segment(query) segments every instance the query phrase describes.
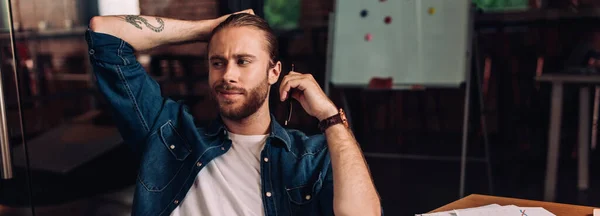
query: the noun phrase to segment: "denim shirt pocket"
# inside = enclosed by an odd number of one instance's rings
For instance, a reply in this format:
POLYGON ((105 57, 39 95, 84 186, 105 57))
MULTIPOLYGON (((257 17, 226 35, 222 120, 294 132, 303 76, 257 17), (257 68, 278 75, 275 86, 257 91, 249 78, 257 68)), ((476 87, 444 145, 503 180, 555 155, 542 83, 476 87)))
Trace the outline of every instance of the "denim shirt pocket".
POLYGON ((191 152, 190 147, 176 130, 171 121, 169 121, 160 127, 160 137, 162 142, 175 158, 176 160, 183 161, 191 152))
POLYGON ((161 192, 172 182, 183 167, 185 159, 190 155, 191 151, 190 147, 177 131, 170 120, 160 127, 158 131, 149 137, 147 144, 148 148, 144 154, 138 176, 138 179, 147 191, 154 192, 161 192))
POLYGON ((316 205, 318 203, 313 203, 312 201, 317 198, 322 187, 323 179, 322 173, 319 173, 318 177, 316 180, 303 185, 291 187, 286 187, 286 191, 290 202, 291 211, 292 215, 312 215, 317 213, 315 212, 306 212, 311 210, 315 210, 312 205, 316 205))

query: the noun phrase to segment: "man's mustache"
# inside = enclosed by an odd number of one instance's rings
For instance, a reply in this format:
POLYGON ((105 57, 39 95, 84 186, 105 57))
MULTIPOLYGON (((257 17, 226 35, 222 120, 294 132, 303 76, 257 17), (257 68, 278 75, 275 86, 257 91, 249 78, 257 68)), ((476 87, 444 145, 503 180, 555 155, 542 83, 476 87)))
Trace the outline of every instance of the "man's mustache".
POLYGON ((247 91, 243 88, 239 87, 226 83, 223 83, 216 85, 214 88, 215 91, 218 92, 226 91, 229 92, 241 93, 245 94, 246 92, 247 91))

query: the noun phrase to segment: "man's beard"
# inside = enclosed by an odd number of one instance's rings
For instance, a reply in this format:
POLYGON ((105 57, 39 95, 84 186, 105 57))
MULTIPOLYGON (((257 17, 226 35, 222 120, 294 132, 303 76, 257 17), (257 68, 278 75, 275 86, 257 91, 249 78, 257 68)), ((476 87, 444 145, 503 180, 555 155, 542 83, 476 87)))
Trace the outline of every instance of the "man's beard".
POLYGON ((217 103, 220 114, 225 118, 232 120, 240 120, 244 119, 257 112, 259 108, 263 105, 268 95, 269 85, 266 79, 257 86, 253 88, 248 91, 245 89, 233 86, 228 83, 222 82, 216 85, 211 92, 211 95, 217 103), (219 91, 223 91, 225 90, 232 91, 241 92, 243 99, 242 104, 236 107, 233 107, 234 101, 226 100, 219 100, 217 95, 219 91))

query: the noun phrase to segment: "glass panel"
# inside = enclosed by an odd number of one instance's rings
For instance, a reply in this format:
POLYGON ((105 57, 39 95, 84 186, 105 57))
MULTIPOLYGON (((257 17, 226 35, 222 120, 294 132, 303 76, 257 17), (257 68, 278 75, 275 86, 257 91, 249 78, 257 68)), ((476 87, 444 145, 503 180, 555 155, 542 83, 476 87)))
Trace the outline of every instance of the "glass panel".
POLYGON ((15 55, 16 48, 14 41, 14 34, 11 24, 12 19, 10 11, 10 0, 0 0, 0 110, 0 153, 2 174, 0 177, 0 215, 32 215, 33 213, 29 171, 26 163, 20 163, 24 166, 16 166, 17 161, 26 162, 26 146, 23 141, 22 132, 21 114, 19 104, 18 80, 16 76, 18 71, 17 67, 22 66, 17 54, 15 55))
MULTIPOLYGON (((99 6, 104 2, 101 0, 10 0, 13 10, 12 19, 17 57, 16 70, 6 70, 12 73, 1 73, 7 76, 6 80, 18 79, 18 86, 14 82, 4 87, 12 91, 6 91, 9 120, 18 123, 21 119, 17 114, 21 108, 23 127, 22 131, 14 127, 9 127, 13 135, 25 134, 19 142, 26 143, 27 149, 13 144, 14 167, 19 178, 14 181, 24 185, 29 182, 31 186, 31 202, 34 206, 35 215, 130 215, 131 211, 133 188, 137 172, 137 162, 130 151, 122 142, 105 102, 96 90, 84 35, 90 18, 99 14, 99 6), (30 180, 24 180, 26 172, 31 176, 30 180), (29 172, 19 171, 28 168, 29 172), (20 95, 15 94, 18 87, 20 95)), ((10 190, 2 190, 2 197, 6 199, 3 203, 16 204, 20 213, 25 208, 27 191, 15 191, 9 185, 10 190)), ((120 4, 113 4, 112 8, 120 8, 120 4)))

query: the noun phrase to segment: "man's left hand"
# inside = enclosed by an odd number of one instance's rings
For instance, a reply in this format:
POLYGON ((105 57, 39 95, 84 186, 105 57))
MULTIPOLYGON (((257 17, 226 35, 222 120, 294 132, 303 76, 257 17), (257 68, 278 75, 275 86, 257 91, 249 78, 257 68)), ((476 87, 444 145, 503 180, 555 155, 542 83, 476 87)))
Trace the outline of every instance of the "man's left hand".
POLYGON ((311 74, 304 74, 292 71, 282 79, 280 89, 280 101, 285 101, 290 96, 300 102, 304 110, 310 115, 319 119, 319 121, 334 115, 338 113, 337 109, 333 102, 329 99, 311 74))

